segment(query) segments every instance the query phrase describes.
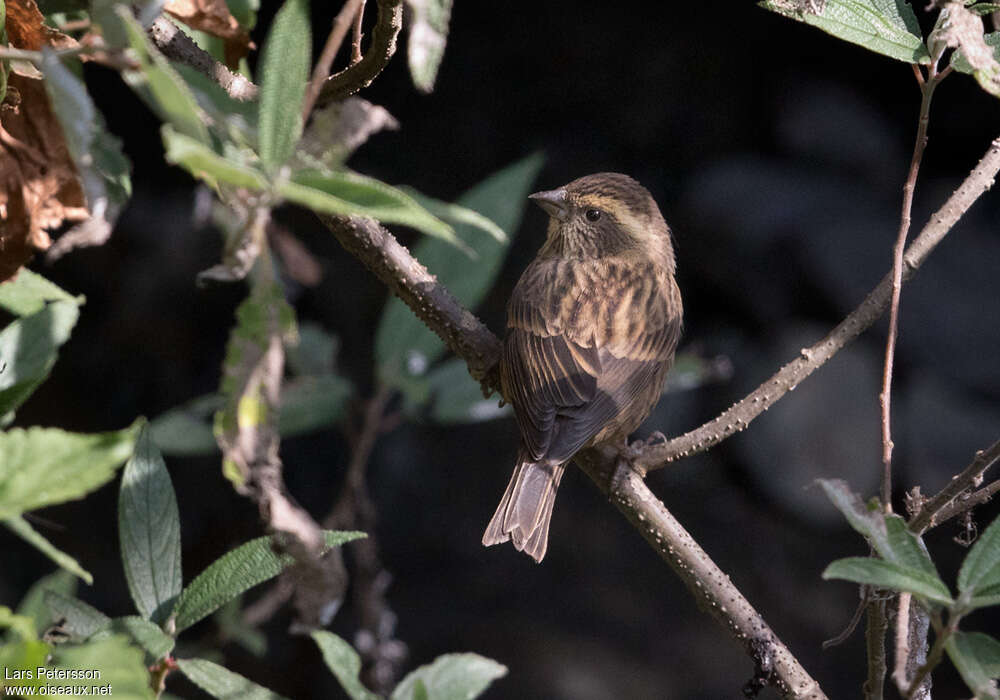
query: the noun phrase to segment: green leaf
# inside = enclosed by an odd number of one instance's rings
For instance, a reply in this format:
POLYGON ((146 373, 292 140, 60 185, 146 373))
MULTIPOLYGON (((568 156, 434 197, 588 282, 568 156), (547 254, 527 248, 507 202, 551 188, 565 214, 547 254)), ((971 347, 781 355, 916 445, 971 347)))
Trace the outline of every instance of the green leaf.
POLYGON ((407 0, 412 16, 409 28, 409 37, 407 49, 409 69, 415 86, 426 94, 432 91, 445 48, 452 5, 452 0, 407 0))
POLYGON ((30 617, 12 614, 9 608, 0 605, 0 629, 8 629, 5 643, 0 644, 0 668, 5 669, 0 679, 0 691, 12 692, 16 689, 25 689, 38 686, 43 682, 35 677, 37 668, 45 665, 50 649, 49 644, 38 640, 35 625, 30 617))
POLYGON ((966 556, 959 573, 958 580, 958 588, 963 599, 981 595, 990 595, 990 589, 1000 589, 1000 516, 993 522, 979 538, 966 556))
POLYGON ((177 663, 180 670, 186 677, 214 698, 221 700, 283 700, 283 697, 260 685, 215 663, 202 659, 178 659, 177 663))
POLYGON ((103 118, 94 105, 82 80, 67 69, 53 52, 45 46, 41 68, 45 75, 45 88, 63 131, 68 149, 82 181, 91 219, 68 232, 56 243, 56 247, 71 248, 64 240, 76 233, 76 239, 91 245, 103 243, 110 235, 112 227, 131 193, 130 164, 121 149, 121 142, 107 131, 103 118))
POLYGON ((149 427, 144 425, 139 435, 135 452, 124 469, 119 494, 119 535, 124 570, 130 593, 138 611, 144 619, 163 622, 169 614, 169 610, 182 587, 180 521, 174 489, 163 459, 152 440, 149 427))
MULTIPOLYGON (((508 248, 510 238, 519 226, 530 188, 542 164, 542 156, 535 154, 519 161, 494 174, 462 195, 457 202, 460 206, 476 211, 492 220, 500 229, 507 232, 507 241, 502 243, 467 224, 458 226, 458 234, 478 253, 478 259, 474 264, 459 250, 438 240, 424 239, 414 249, 414 254, 465 307, 475 308, 492 286, 508 248)), ((422 376, 444 352, 445 347, 441 340, 420 321, 401 300, 394 297, 387 302, 376 335, 375 357, 380 379, 390 385, 403 390, 412 378, 422 376)))
POLYGON ((495 680, 505 675, 508 671, 505 666, 485 657, 472 653, 456 653, 439 656, 432 664, 419 667, 404 678, 390 696, 390 700, 417 700, 417 684, 423 683, 427 697, 436 700, 470 700, 479 696, 495 680))
POLYGON ((32 528, 30 524, 19 515, 2 521, 7 527, 39 550, 67 572, 77 576, 88 584, 93 584, 93 576, 86 570, 71 556, 58 549, 42 535, 32 528))
MULTIPOLYGON (((226 603, 250 588, 278 575, 286 567, 295 562, 289 554, 276 554, 273 548, 272 537, 262 537, 253 540, 227 553, 211 564, 182 591, 174 610, 176 630, 180 632, 213 612, 226 603)), ((365 536, 364 533, 324 531, 326 548, 332 548, 365 536)))
MULTIPOLYGON (((79 317, 79 306, 75 301, 54 301, 35 313, 13 321, 0 334, 0 409, 0 416, 7 414, 22 404, 48 376, 56 361, 58 348, 67 341, 79 317)), ((0 483, 5 468, 0 463, 0 483)))
POLYGON ((93 607, 73 597, 64 595, 54 590, 49 590, 44 593, 44 601, 53 618, 57 620, 64 620, 62 627, 76 639, 82 640, 110 627, 111 619, 93 607))
POLYGON ((995 12, 1000 11, 1000 4, 996 3, 983 2, 978 4, 970 5, 967 8, 969 11, 977 15, 983 16, 995 12))
POLYGON ((222 645, 232 641, 238 643, 255 656, 262 657, 266 656, 268 645, 267 636, 260 630, 245 621, 242 608, 242 596, 233 599, 220 608, 212 618, 219 631, 219 640, 222 645))
POLYGON ((230 12, 234 17, 242 28, 249 30, 253 29, 256 24, 257 16, 260 6, 260 0, 225 0, 230 12))
POLYGON ((160 659, 170 653, 174 646, 174 639, 166 634, 159 626, 148 620, 138 616, 127 616, 116 618, 111 621, 111 631, 126 634, 145 650, 155 660, 160 659))
POLYGON ((68 571, 61 569, 38 580, 31 586, 18 605, 17 614, 30 617, 34 620, 36 630, 43 630, 50 626, 54 620, 44 598, 46 592, 53 591, 67 597, 73 597, 77 589, 77 578, 68 571))
POLYGON ((912 593, 943 605, 949 605, 954 602, 944 584, 935 577, 931 577, 915 569, 910 569, 895 563, 870 557, 853 557, 833 561, 822 574, 823 579, 841 579, 869 585, 912 593))
POLYGON ((212 430, 211 416, 225 404, 224 398, 218 393, 199 397, 177 407, 170 409, 154 419, 150 424, 153 440, 163 453, 174 456, 190 456, 207 455, 217 453, 219 448, 212 430))
POLYGON ((191 90, 165 57, 151 43, 145 31, 127 8, 121 5, 116 10, 126 31, 131 48, 137 55, 142 70, 122 72, 124 79, 164 121, 172 125, 178 132, 205 144, 210 142, 205 116, 191 90))
POLYGON ((485 232, 501 243, 507 243, 507 236, 503 229, 487 217, 474 210, 452 203, 446 202, 429 197, 409 186, 399 186, 399 190, 404 192, 414 199, 418 204, 439 218, 453 225, 467 225, 485 232))
POLYGON ((44 277, 26 268, 22 268, 18 273, 17 277, 0 284, 0 307, 18 316, 26 316, 34 314, 44 309, 47 302, 62 301, 82 305, 85 300, 83 296, 74 297, 44 277))
POLYGON ((324 661, 329 669, 337 679, 343 689, 352 700, 380 700, 380 696, 368 690, 360 681, 361 661, 359 656, 352 646, 335 634, 324 630, 311 631, 312 637, 319 647, 322 653, 324 661))
POLYGON ((999 698, 996 681, 1000 674, 1000 642, 984 633, 964 633, 956 630, 944 645, 950 658, 966 684, 975 694, 979 700, 991 699, 995 700, 999 698))
POLYGON ((428 212, 407 194, 375 179, 347 171, 327 172, 304 170, 293 173, 290 180, 278 183, 276 187, 278 194, 290 201, 322 213, 341 215, 358 215, 373 218, 384 223, 405 225, 447 241, 455 246, 463 245, 451 227, 428 212))
POLYGON ((285 0, 273 23, 264 46, 258 70, 261 84, 258 119, 260 155, 265 166, 272 167, 281 165, 291 157, 302 131, 302 103, 309 77, 311 38, 308 0, 285 0))
POLYGON ((166 124, 160 129, 165 148, 165 159, 170 163, 181 166, 197 178, 204 180, 212 185, 220 182, 259 191, 267 188, 268 184, 263 173, 248 165, 219 155, 203 144, 174 130, 171 126, 166 124))
POLYGON ((904 62, 926 64, 930 62, 930 56, 921 36, 919 24, 909 3, 902 0, 826 0, 817 4, 821 9, 816 13, 809 8, 810 3, 787 0, 773 0, 759 3, 761 7, 816 27, 829 34, 872 51, 904 62))
POLYGON ((290 369, 294 374, 304 376, 321 376, 335 373, 335 360, 338 350, 338 342, 337 337, 329 333, 318 324, 310 322, 301 323, 298 330, 298 342, 289 348, 287 354, 287 362, 290 369))
POLYGON ((278 425, 278 431, 281 436, 294 436, 332 427, 340 420, 343 415, 346 404, 352 393, 352 385, 348 380, 337 375, 325 375, 313 377, 299 377, 288 382, 283 386, 278 425))
POLYGON ((487 398, 483 396, 481 385, 469 375, 465 361, 460 358, 451 358, 435 368, 426 377, 434 397, 430 417, 437 423, 447 425, 480 422, 494 419, 510 413, 509 405, 502 408, 498 406, 497 398, 487 398))
POLYGON ((26 511, 82 497, 110 480, 119 466, 131 455, 139 427, 138 422, 128 428, 114 432, 91 434, 70 433, 57 429, 32 428, 26 429, 13 429, 0 434, 0 519, 8 519, 26 511))
POLYGON ((241 101, 233 98, 217 83, 208 76, 187 65, 179 64, 172 64, 172 68, 176 71, 193 95, 202 111, 208 118, 208 127, 223 140, 227 140, 246 148, 257 149, 257 102, 241 101))
POLYGON ((74 670, 87 674, 99 673, 99 677, 89 680, 73 680, 76 687, 85 686, 90 690, 90 695, 104 694, 119 698, 151 700, 155 697, 149 685, 149 673, 144 662, 143 651, 131 645, 123 635, 114 635, 103 639, 78 645, 72 644, 59 645, 53 649, 53 664, 57 669, 74 670))

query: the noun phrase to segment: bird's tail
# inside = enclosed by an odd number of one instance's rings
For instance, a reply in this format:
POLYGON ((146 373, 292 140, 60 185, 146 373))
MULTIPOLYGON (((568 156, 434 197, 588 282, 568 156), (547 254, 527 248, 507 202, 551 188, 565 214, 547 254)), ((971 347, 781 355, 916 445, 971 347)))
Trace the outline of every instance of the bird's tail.
POLYGON ((546 552, 549 527, 557 489, 565 468, 564 464, 537 463, 524 460, 519 460, 503 497, 483 536, 483 546, 490 546, 512 539, 516 549, 527 553, 537 562, 541 562, 546 552))

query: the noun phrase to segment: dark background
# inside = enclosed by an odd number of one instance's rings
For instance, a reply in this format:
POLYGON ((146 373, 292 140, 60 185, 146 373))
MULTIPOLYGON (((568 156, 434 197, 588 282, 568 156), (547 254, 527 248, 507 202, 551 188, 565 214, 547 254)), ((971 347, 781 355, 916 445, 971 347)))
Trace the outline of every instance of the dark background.
MULTIPOLYGON (((390 109, 403 128, 374 137, 350 162, 359 171, 448 200, 496 170, 538 149, 547 157, 535 189, 550 189, 589 172, 612 170, 632 174, 650 189, 674 230, 687 317, 682 349, 731 358, 732 380, 665 398, 644 428, 678 435, 719 413, 828 331, 888 270, 920 97, 910 68, 745 3, 551 2, 542 3, 455 3, 447 51, 434 94, 421 97, 411 86, 402 49, 364 97, 390 109)), ((577 469, 563 479, 544 565, 538 566, 508 546, 483 549, 478 541, 510 475, 517 437, 512 419, 459 427, 407 422, 379 440, 370 463, 370 483, 380 517, 376 533, 385 565, 395 577, 387 595, 410 653, 407 670, 449 651, 476 651, 508 665, 510 672, 486 694, 492 698, 737 698, 753 667, 740 646, 696 606, 677 578, 577 469)), ((750 427, 718 448, 650 475, 650 486, 757 608, 832 698, 857 697, 864 677, 863 631, 825 653, 819 644, 843 630, 857 605, 857 587, 818 576, 832 559, 865 553, 866 547, 811 484, 817 476, 845 478, 864 496, 876 494, 880 459, 878 402, 885 324, 881 322, 750 427)), ((49 380, 19 412, 17 424, 95 431, 123 427, 139 414, 151 416, 217 387, 224 346, 244 286, 195 288, 194 275, 219 259, 219 234, 192 224, 194 182, 163 163, 156 121, 111 72, 88 67, 91 90, 134 165, 135 194, 110 243, 37 269, 89 301, 49 380)), ((893 406, 897 496, 916 483, 931 494, 998 436, 1000 421, 999 198, 991 192, 969 213, 904 289, 893 406)), ((278 216, 321 261, 325 274, 318 287, 292 289, 300 319, 319 322, 342 340, 338 364, 365 396, 371 393, 373 335, 386 290, 306 212, 285 209, 278 216)), ((998 135, 1000 102, 957 73, 938 88, 914 211, 915 234, 998 135)), ((168 459, 182 515, 185 580, 237 543, 262 533, 255 506, 232 492, 215 459, 168 459)), ((82 501, 42 511, 36 527, 95 574, 96 585, 80 596, 112 615, 132 612, 118 557, 115 483, 82 501)), ((339 697, 310 639, 288 636, 286 608, 266 624, 270 653, 258 660, 234 644, 223 648, 227 665, 292 698, 339 697)), ((294 495, 319 518, 339 492, 349 452, 339 429, 283 442, 287 478, 294 495)), ((544 215, 529 209, 496 287, 478 311, 490 328, 501 330, 506 296, 543 239, 544 215)), ((11 605, 52 564, 4 531, 0 600, 11 605)), ((926 538, 945 580, 952 583, 964 550, 952 541, 960 527, 951 522, 926 538)), ((936 674, 937 697, 969 695, 949 669, 936 674)), ((351 640, 355 615, 347 605, 332 629, 351 640)), ((327 28, 340 3, 314 8, 314 28, 327 28)), ((997 619, 981 612, 966 619, 968 629, 996 630, 997 619)), ((261 43, 275 7, 267 2, 254 37, 261 43)), ((982 530, 999 512, 995 505, 979 509, 975 520, 982 530)), ((188 633, 210 643, 216 631, 208 621, 188 633)), ((179 683, 171 690, 192 698, 197 691, 179 683)))

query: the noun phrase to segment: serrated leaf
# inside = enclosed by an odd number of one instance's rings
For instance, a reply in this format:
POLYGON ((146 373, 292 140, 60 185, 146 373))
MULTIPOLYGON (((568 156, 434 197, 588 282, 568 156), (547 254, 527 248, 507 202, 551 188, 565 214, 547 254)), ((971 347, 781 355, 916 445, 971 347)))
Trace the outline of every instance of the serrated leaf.
POLYGON ((60 569, 38 580, 31 586, 18 605, 17 614, 30 617, 34 620, 36 630, 43 630, 52 624, 53 620, 49 609, 45 602, 44 598, 46 591, 53 591, 71 599, 75 595, 77 588, 77 578, 67 570, 60 569))
POLYGON ((437 423, 446 425, 472 423, 490 420, 509 414, 511 410, 509 404, 501 408, 496 397, 488 398, 483 396, 481 385, 470 376, 465 361, 460 358, 452 358, 435 367, 426 377, 433 396, 433 401, 430 416, 437 423))
POLYGON ((153 442, 149 427, 144 425, 138 437, 135 453, 125 466, 119 493, 118 512, 119 535, 124 572, 133 601, 143 618, 160 623, 169 615, 170 608, 182 588, 180 520, 174 489, 162 457, 153 442))
POLYGON ((34 546, 51 560, 67 572, 77 576, 89 584, 93 583, 93 576, 86 570, 71 556, 58 549, 42 535, 32 528, 30 524, 19 515, 2 521, 5 525, 23 539, 34 546))
POLYGON ((917 570, 908 568, 892 562, 874 558, 854 557, 837 560, 831 563, 822 574, 823 579, 841 579, 874 586, 912 593, 943 605, 949 605, 954 602, 945 586, 940 580, 917 570))
POLYGON ((409 27, 409 34, 407 50, 409 68, 414 84, 420 90, 426 93, 432 92, 445 49, 453 0, 407 0, 407 4, 410 8, 412 17, 409 27))
POLYGON ((136 422, 128 428, 113 432, 90 434, 71 433, 57 429, 32 428, 26 429, 13 429, 0 434, 0 519, 8 519, 26 511, 79 498, 109 481, 117 469, 132 453, 139 426, 136 422))
POLYGON ((311 33, 308 0, 285 0, 272 25, 264 46, 258 71, 261 85, 259 100, 258 134, 261 159, 265 166, 274 167, 282 164, 291 157, 302 131, 302 104, 309 75, 311 44, 311 33))
POLYGON ((253 682, 246 678, 210 661, 194 658, 196 659, 178 659, 177 663, 180 670, 187 678, 211 696, 220 700, 284 700, 284 698, 270 690, 253 682))
POLYGON ((293 173, 290 180, 278 183, 275 190, 285 199, 322 213, 341 215, 358 215, 372 218, 385 223, 409 226, 427 234, 440 238, 456 246, 465 245, 455 235, 454 229, 428 212, 407 194, 375 179, 347 171, 327 172, 304 170, 293 173))
POLYGON ((11 313, 22 317, 34 314, 44 309, 47 302, 63 301, 81 305, 85 302, 83 296, 74 297, 44 277, 26 268, 22 268, 15 279, 0 283, 0 306, 11 313))
POLYGON ((204 180, 213 186, 220 182, 253 190, 265 190, 269 184, 262 172, 248 165, 221 156, 199 142, 176 131, 169 125, 165 125, 160 129, 165 148, 165 159, 170 163, 181 166, 197 178, 204 180))
POLYGON ((902 0, 825 0, 814 4, 819 8, 816 12, 810 7, 813 3, 784 0, 759 2, 761 7, 816 27, 829 34, 872 51, 904 62, 925 64, 930 62, 930 55, 923 41, 918 21, 909 3, 902 0))
MULTIPOLYGON (((475 308, 492 286, 508 248, 510 240, 520 223, 531 187, 542 164, 542 156, 534 154, 515 163, 494 174, 465 193, 456 201, 460 206, 476 211, 492 220, 499 228, 507 233, 507 241, 502 243, 478 230, 466 225, 458 226, 458 234, 477 252, 478 258, 473 264, 460 250, 433 239, 422 240, 413 250, 414 256, 460 301, 468 308, 475 308)), ((401 300, 393 296, 387 303, 380 320, 376 336, 375 358, 380 379, 390 385, 404 391, 412 378, 422 376, 445 351, 444 343, 419 320, 401 300)))
POLYGON ((390 700, 417 700, 417 684, 423 684, 427 698, 435 700, 470 700, 479 696, 493 681, 507 674, 507 667, 488 658, 472 653, 443 654, 431 664, 419 667, 404 678, 390 696, 390 700))
POLYGON ((168 654, 174 647, 174 639, 166 634, 157 624, 138 616, 127 616, 119 618, 112 619, 110 630, 127 635, 146 651, 154 660, 162 658, 168 654))
MULTIPOLYGON (((40 310, 12 322, 0 333, 0 416, 7 414, 22 404, 48 376, 56 360, 59 347, 67 341, 79 317, 79 304, 75 301, 53 301, 40 310)), ((0 480, 4 468, 0 465, 0 480)))
POLYGON ((150 41, 145 31, 127 8, 121 6, 116 9, 126 31, 131 48, 138 57, 140 70, 123 72, 124 79, 165 122, 171 124, 178 132, 205 144, 209 143, 209 134, 206 124, 206 118, 191 90, 169 62, 150 41))
POLYGON ((54 620, 63 620, 61 626, 76 639, 82 640, 110 627, 111 619, 92 606, 73 597, 64 595, 54 590, 44 592, 44 601, 54 620))
POLYGON ((963 599, 990 594, 991 589, 998 589, 996 594, 1000 596, 1000 516, 980 536, 966 556, 958 575, 958 588, 963 599))
POLYGON ((113 635, 100 640, 79 644, 69 644, 59 645, 54 648, 52 665, 60 669, 72 669, 88 673, 99 672, 99 677, 88 681, 75 681, 79 684, 86 683, 91 695, 99 693, 94 691, 109 685, 115 698, 151 700, 155 697, 149 685, 149 673, 145 665, 142 650, 131 645, 125 636, 113 635))
POLYGON ((360 681, 361 659, 353 647, 340 637, 330 632, 323 630, 311 631, 311 636, 319 647, 323 656, 324 662, 337 679, 343 689, 352 700, 380 700, 380 696, 368 690, 360 681))
POLYGON ((996 680, 1000 675, 1000 642, 988 635, 976 632, 968 633, 957 631, 945 642, 945 648, 950 658, 966 684, 975 694, 979 700, 991 699, 995 700, 999 698, 996 680))
MULTIPOLYGON (((248 589, 278 575, 286 567, 294 563, 294 558, 287 554, 275 554, 271 537, 262 537, 251 541, 227 553, 211 564, 182 591, 174 610, 176 630, 180 632, 213 612, 248 589)), ((359 532, 323 531, 326 548, 336 547, 366 535, 359 532)))

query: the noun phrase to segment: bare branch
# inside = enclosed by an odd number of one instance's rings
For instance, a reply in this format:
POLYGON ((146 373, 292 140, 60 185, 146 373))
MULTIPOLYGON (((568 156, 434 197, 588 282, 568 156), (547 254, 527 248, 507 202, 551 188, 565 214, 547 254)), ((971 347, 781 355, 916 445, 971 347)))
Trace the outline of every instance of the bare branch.
POLYGON ((362 29, 366 0, 361 0, 353 25, 351 49, 351 66, 362 60, 361 46, 362 34, 362 29))
POLYGON ((931 100, 935 89, 940 80, 935 62, 929 67, 926 81, 921 79, 919 67, 914 66, 922 94, 918 123, 918 128, 907 178, 904 184, 900 225, 893 251, 893 262, 891 274, 891 294, 889 326, 886 343, 882 390, 880 395, 883 472, 881 482, 881 501, 886 512, 892 512, 892 460, 893 442, 891 436, 891 393, 894 357, 898 331, 898 319, 903 276, 903 258, 907 236, 909 232, 915 187, 923 153, 928 141, 927 135, 931 100))
POLYGON ((208 77, 222 87, 230 97, 242 101, 251 101, 257 99, 258 87, 241 75, 232 73, 225 65, 216 61, 175 24, 163 16, 153 22, 148 31, 153 42, 166 57, 172 60, 189 66, 208 77))
POLYGON ((378 14, 376 24, 372 31, 372 40, 368 51, 363 58, 346 69, 328 78, 322 88, 317 103, 321 106, 331 101, 342 99, 368 86, 383 69, 396 51, 396 40, 402 25, 402 10, 403 0, 378 0, 378 14))
POLYGON ((951 508, 953 501, 969 488, 976 486, 981 482, 984 473, 1000 459, 1000 441, 997 441, 984 450, 977 452, 972 462, 959 474, 955 476, 940 492, 924 503, 920 510, 908 523, 909 529, 919 535, 940 523, 988 499, 997 489, 996 482, 981 490, 961 502, 959 509, 951 508), (978 494, 982 494, 976 502, 971 504, 967 501, 978 494))
POLYGON ((303 100, 302 115, 303 124, 307 121, 310 114, 324 84, 328 77, 334 60, 355 18, 363 5, 364 0, 347 0, 342 8, 333 21, 332 27, 313 72, 303 100))
MULTIPOLYGON (((814 345, 801 351, 801 356, 787 364, 750 394, 717 417, 698 428, 665 443, 645 447, 635 461, 635 466, 646 471, 663 467, 676 459, 704 451, 745 428, 748 424, 832 357, 848 343, 873 324, 888 308, 891 297, 891 275, 886 276, 866 299, 825 337, 814 345)), ((996 139, 991 145, 979 163, 908 247, 904 255, 903 281, 908 280, 972 204, 991 186, 1000 167, 1000 139, 996 139)))
POLYGON ((867 663, 868 673, 863 689, 865 700, 883 700, 884 680, 887 668, 884 641, 888 625, 886 609, 888 601, 884 595, 880 595, 876 592, 871 598, 868 606, 866 632, 867 663))

